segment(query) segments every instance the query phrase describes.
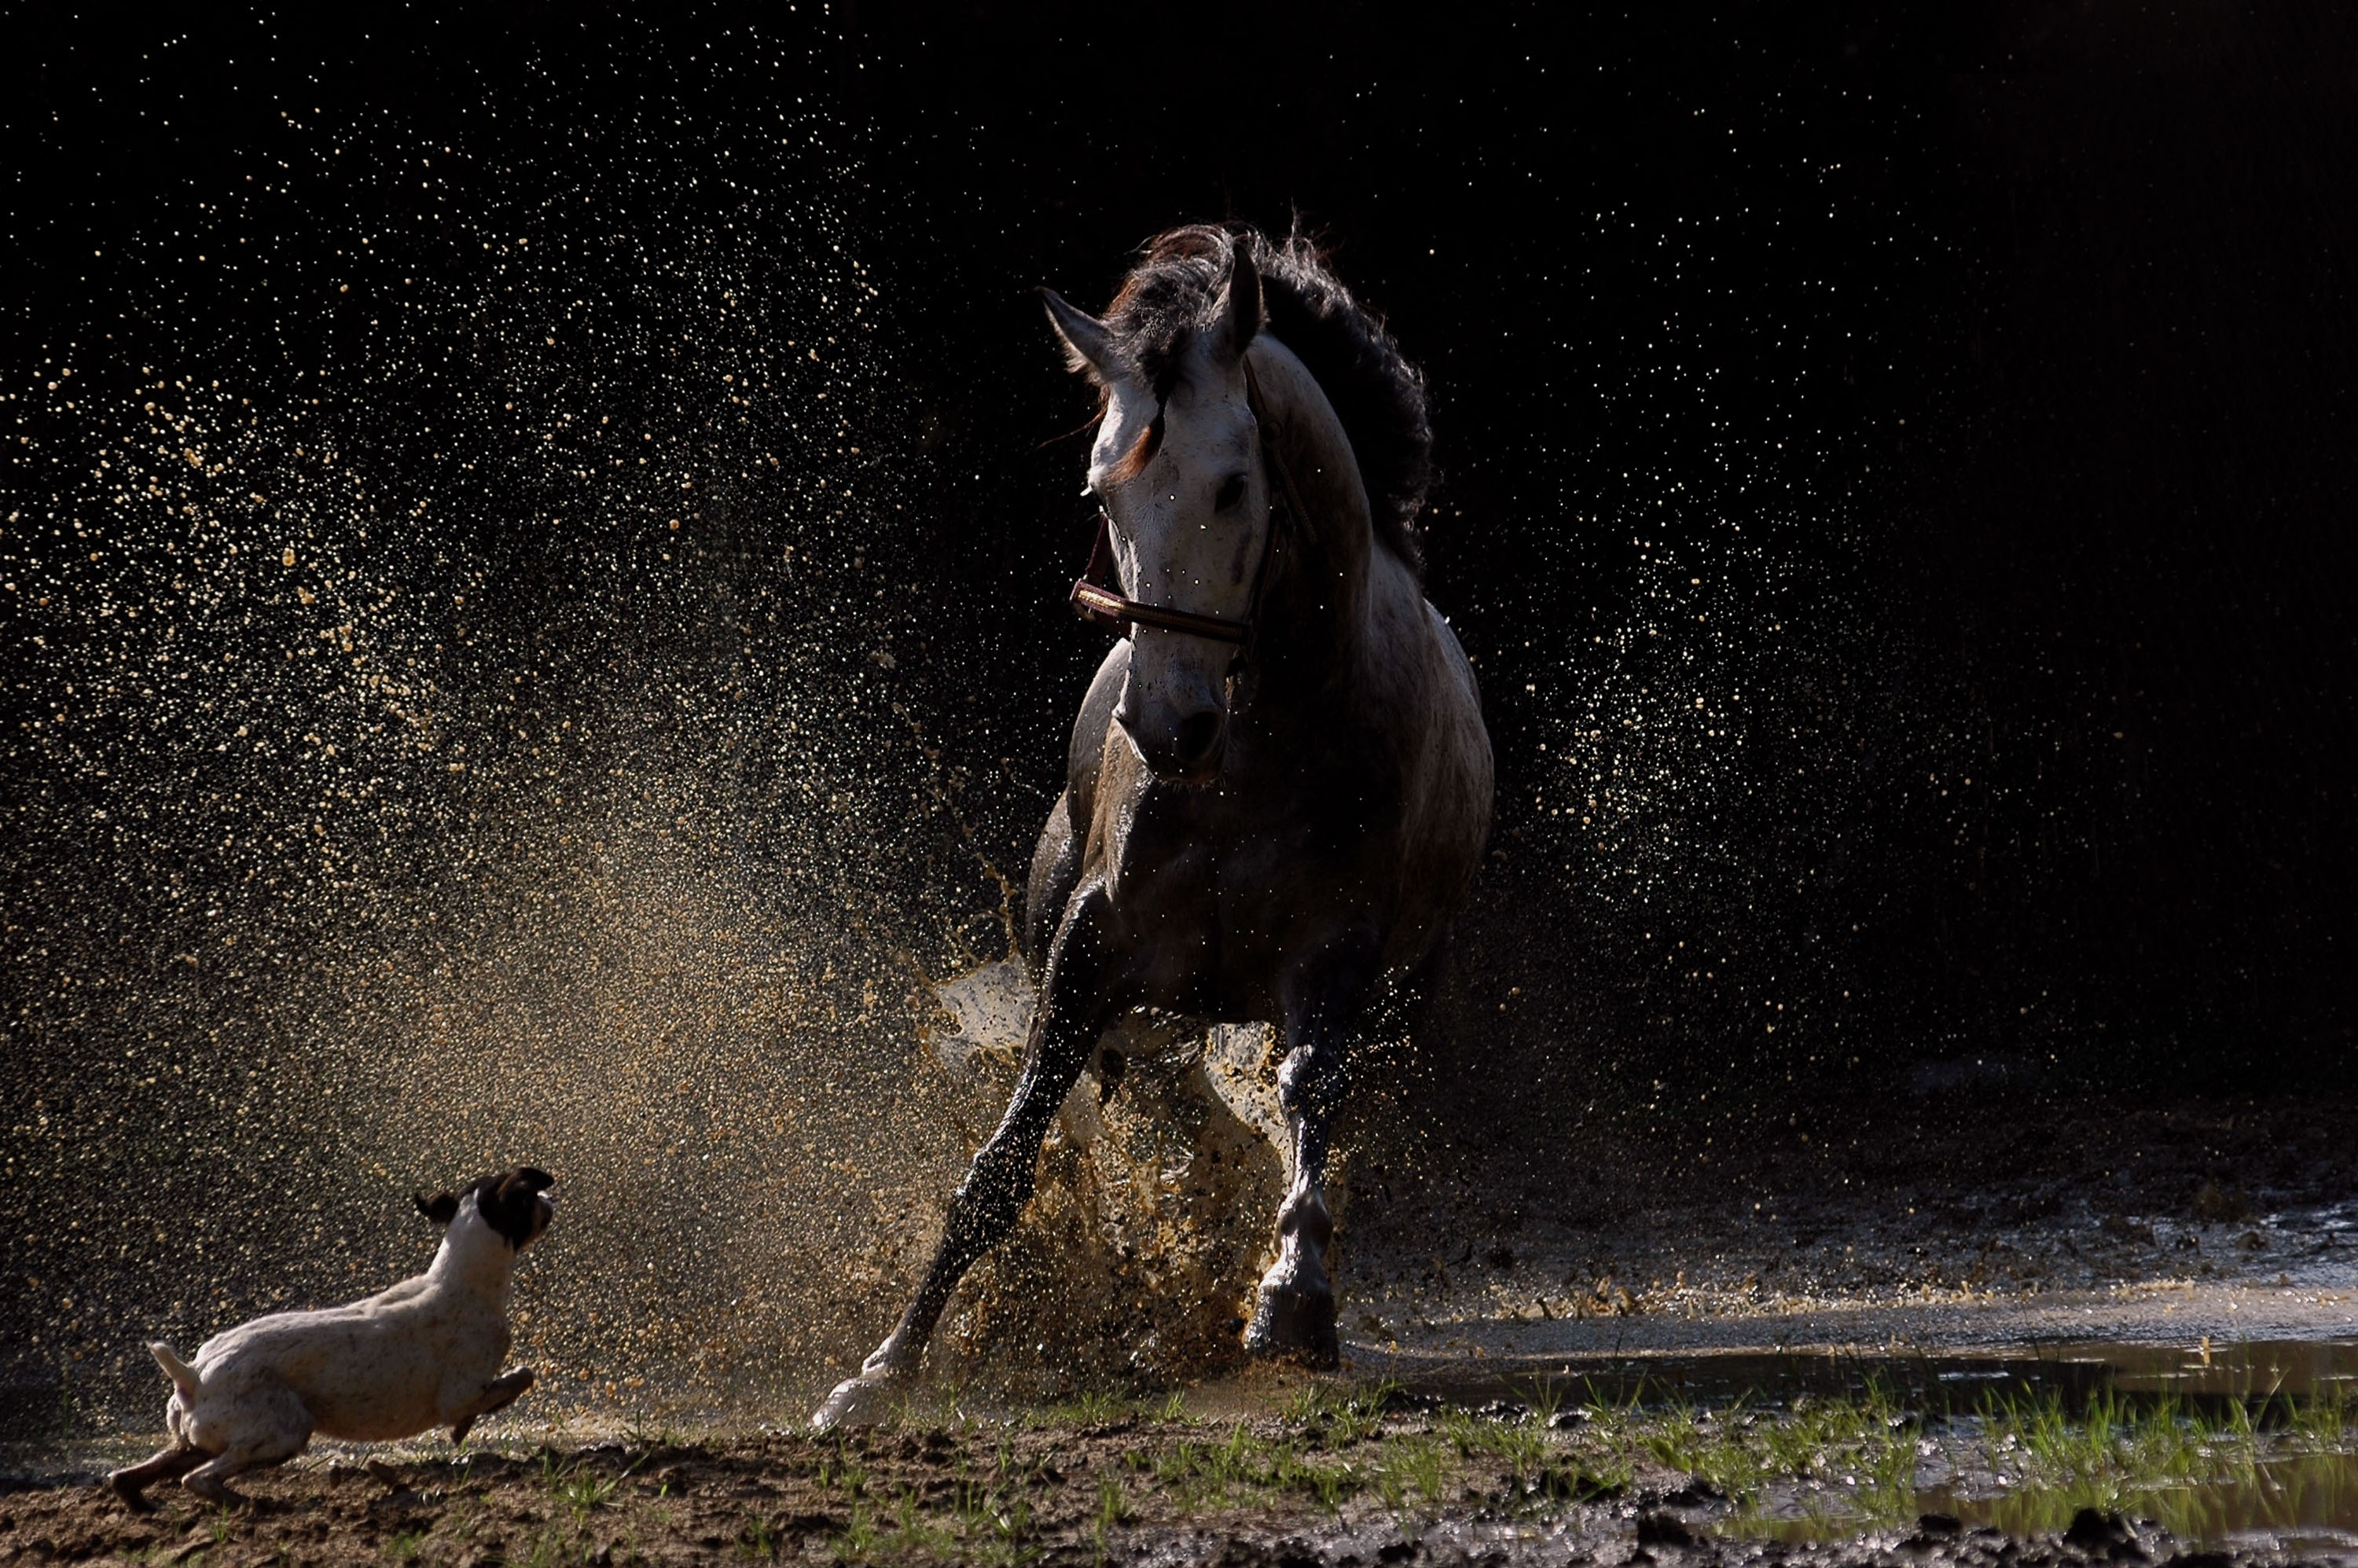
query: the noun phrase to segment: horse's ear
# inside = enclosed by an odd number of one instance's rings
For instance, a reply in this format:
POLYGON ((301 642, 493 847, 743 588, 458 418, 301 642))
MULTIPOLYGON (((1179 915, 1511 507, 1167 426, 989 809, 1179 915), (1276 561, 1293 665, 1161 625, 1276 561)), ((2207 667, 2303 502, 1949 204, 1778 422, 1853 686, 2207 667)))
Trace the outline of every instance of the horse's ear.
POLYGON ((1226 357, 1239 357, 1265 325, 1264 304, 1260 281, 1248 241, 1238 239, 1231 248, 1232 265, 1221 324, 1221 346, 1226 357))
POLYGON ((1044 287, 1037 291, 1064 348, 1068 367, 1101 384, 1109 381, 1109 367, 1112 359, 1110 336, 1107 325, 1070 304, 1054 290, 1044 287))

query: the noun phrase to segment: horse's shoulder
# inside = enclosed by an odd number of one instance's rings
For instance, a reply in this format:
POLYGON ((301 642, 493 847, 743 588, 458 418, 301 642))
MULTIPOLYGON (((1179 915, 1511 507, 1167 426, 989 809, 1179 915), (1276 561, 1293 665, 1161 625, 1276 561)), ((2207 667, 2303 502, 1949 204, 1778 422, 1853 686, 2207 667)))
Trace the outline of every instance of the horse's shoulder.
POLYGON ((1422 601, 1422 609, 1433 640, 1446 666, 1463 684, 1474 699, 1478 710, 1480 697, 1478 678, 1470 658, 1446 616, 1428 600, 1422 601))
POLYGON ((1089 815, 1106 739, 1128 675, 1130 645, 1127 640, 1118 641, 1100 664, 1073 724, 1067 751, 1067 786, 1075 793, 1075 817, 1085 822, 1089 815))

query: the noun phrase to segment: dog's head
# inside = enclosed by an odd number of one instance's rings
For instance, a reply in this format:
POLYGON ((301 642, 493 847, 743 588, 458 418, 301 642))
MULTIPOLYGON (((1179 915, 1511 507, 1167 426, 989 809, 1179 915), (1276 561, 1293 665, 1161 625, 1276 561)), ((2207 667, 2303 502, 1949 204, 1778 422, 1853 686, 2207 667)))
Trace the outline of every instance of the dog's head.
POLYGON ((458 1217, 466 1203, 472 1201, 484 1223, 519 1252, 540 1236, 553 1218, 554 1203, 546 1194, 556 1179, 546 1172, 531 1167, 518 1167, 480 1178, 458 1194, 446 1191, 430 1199, 417 1194, 413 1198, 420 1213, 437 1224, 447 1226, 458 1217))

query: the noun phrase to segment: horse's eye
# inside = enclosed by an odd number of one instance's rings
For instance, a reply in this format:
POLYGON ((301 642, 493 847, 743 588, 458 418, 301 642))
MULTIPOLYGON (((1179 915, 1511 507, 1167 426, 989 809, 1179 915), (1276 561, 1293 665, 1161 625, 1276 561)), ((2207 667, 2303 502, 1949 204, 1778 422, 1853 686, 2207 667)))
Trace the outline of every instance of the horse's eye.
POLYGON ((1247 483, 1244 474, 1233 474, 1224 481, 1215 497, 1215 509, 1223 512, 1233 509, 1243 500, 1247 483))

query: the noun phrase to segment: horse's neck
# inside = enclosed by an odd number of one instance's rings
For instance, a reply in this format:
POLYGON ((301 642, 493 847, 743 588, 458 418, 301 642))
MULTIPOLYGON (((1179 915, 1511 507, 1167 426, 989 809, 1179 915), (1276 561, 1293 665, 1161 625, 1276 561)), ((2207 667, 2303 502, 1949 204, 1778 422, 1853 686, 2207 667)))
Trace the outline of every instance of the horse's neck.
POLYGON ((1270 476, 1273 490, 1281 492, 1288 477, 1294 494, 1283 498, 1289 515, 1278 542, 1279 572, 1261 612, 1261 635, 1291 662, 1321 665, 1346 658, 1365 631, 1369 595, 1384 586, 1372 569, 1375 546, 1369 505, 1351 444, 1332 405, 1303 362, 1281 343, 1264 335, 1250 350, 1264 399, 1277 429, 1278 470, 1270 476))

